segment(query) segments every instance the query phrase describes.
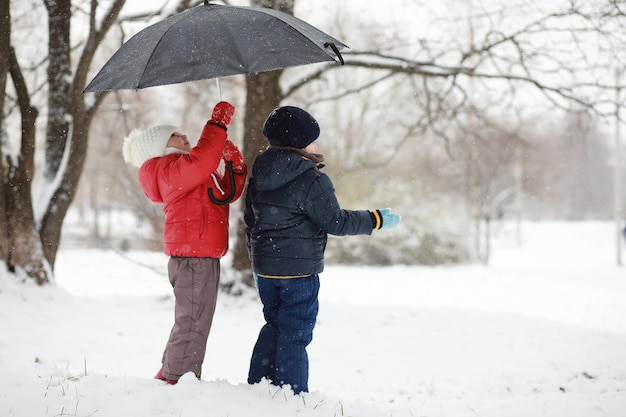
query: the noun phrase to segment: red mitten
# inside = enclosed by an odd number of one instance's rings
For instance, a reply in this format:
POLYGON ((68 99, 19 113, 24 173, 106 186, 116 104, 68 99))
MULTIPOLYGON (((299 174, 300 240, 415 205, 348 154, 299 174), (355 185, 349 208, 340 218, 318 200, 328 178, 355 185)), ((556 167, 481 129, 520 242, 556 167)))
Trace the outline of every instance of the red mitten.
POLYGON ((236 145, 231 141, 227 140, 225 144, 222 157, 226 161, 233 161, 233 168, 236 173, 242 173, 245 169, 245 164, 244 159, 242 154, 236 145))
POLYGON ((233 105, 227 102, 221 101, 215 105, 212 114, 211 118, 208 122, 218 125, 226 130, 231 121, 233 114, 234 116, 235 109, 233 105))

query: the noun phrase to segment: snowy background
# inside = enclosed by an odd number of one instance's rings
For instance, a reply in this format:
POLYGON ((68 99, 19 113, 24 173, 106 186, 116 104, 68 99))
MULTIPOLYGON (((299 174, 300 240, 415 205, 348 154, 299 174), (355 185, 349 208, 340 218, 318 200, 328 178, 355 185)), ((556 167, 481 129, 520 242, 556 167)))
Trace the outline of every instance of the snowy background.
POLYGON ((134 252, 122 254, 109 250, 83 249, 65 245, 59 253, 56 270, 57 286, 43 288, 15 282, 13 276, 0 275, 0 416, 21 417, 68 416, 118 417, 123 416, 228 417, 304 416, 413 417, 417 416, 570 417, 626 417, 626 268, 615 265, 615 226, 610 223, 523 223, 519 246, 513 224, 497 229, 491 264, 442 267, 399 266, 379 268, 331 266, 321 275, 320 314, 309 351, 311 364, 310 393, 298 396, 263 382, 251 387, 245 383, 250 352, 262 323, 261 306, 252 290, 239 297, 221 294, 207 350, 202 381, 186 376, 174 387, 153 379, 173 320, 173 300, 165 269, 167 258, 162 253, 134 252))

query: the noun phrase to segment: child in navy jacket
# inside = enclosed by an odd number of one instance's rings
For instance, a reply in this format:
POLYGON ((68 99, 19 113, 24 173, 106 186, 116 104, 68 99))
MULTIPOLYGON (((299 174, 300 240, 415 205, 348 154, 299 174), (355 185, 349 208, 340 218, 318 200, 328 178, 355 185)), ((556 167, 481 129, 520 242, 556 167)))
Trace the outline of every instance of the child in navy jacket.
POLYGON ((271 146, 255 159, 247 190, 244 216, 248 249, 263 308, 265 321, 253 350, 248 379, 249 384, 260 382, 264 377, 277 385, 289 385, 295 393, 308 391, 308 359, 306 347, 311 341, 318 310, 319 275, 323 270, 327 234, 340 235, 371 234, 373 230, 396 227, 401 217, 388 209, 376 210, 343 210, 339 206, 331 179, 320 170, 323 156, 317 153, 315 141, 320 135, 319 123, 308 113, 298 107, 287 106, 275 109, 264 122, 263 133, 271 146))

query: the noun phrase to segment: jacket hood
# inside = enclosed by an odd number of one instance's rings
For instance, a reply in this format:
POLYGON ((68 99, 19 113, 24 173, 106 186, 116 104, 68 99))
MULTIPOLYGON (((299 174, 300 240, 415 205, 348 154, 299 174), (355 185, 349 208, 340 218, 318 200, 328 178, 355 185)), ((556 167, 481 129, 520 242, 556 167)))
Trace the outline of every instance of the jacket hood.
POLYGON ((303 157, 297 153, 281 149, 270 148, 257 156, 252 169, 252 176, 255 180, 256 188, 260 191, 272 191, 282 187, 309 170, 317 167, 316 163, 303 157))
POLYGON ((147 198, 154 203, 161 204, 163 203, 163 198, 160 193, 158 183, 158 164, 162 158, 152 158, 141 165, 138 174, 138 180, 147 198))

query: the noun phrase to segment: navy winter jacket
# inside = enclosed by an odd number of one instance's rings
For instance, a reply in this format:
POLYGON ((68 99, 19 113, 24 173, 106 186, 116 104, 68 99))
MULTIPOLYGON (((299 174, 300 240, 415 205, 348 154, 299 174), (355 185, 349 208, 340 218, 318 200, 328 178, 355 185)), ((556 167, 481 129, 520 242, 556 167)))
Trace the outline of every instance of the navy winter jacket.
POLYGON ((328 234, 343 235, 371 234, 374 228, 372 214, 366 210, 353 211, 341 209, 335 195, 334 187, 328 176, 320 171, 315 163, 297 153, 281 148, 270 148, 256 157, 247 189, 244 216, 248 249, 254 272, 263 277, 295 277, 317 274, 323 271, 324 263, 324 252, 328 234))

